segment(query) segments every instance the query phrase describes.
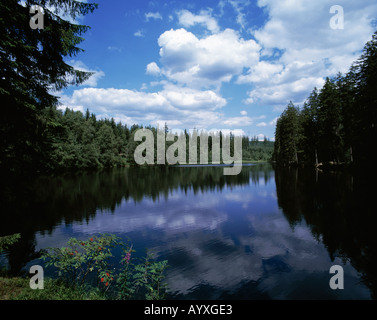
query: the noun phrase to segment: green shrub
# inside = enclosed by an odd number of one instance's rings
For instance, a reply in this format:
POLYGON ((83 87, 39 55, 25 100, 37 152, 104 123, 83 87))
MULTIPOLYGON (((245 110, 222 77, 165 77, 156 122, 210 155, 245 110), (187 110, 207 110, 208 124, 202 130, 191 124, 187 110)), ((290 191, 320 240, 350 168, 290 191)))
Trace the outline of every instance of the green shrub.
POLYGON ((104 293, 109 292, 108 296, 116 297, 114 299, 138 299, 157 300, 165 298, 166 286, 162 283, 164 278, 163 273, 167 267, 167 261, 152 261, 152 256, 148 254, 141 262, 137 263, 138 259, 131 257, 134 250, 129 246, 124 244, 119 238, 114 235, 100 234, 102 235, 90 237, 86 242, 75 238, 71 238, 65 247, 57 248, 48 248, 42 255, 42 259, 46 261, 46 266, 54 266, 57 270, 59 279, 67 284, 73 284, 81 288, 87 287, 89 283, 88 278, 95 279, 96 287, 104 293), (122 248, 124 255, 120 262, 121 266, 118 271, 110 266, 110 260, 114 258, 113 251, 115 247, 122 248))
POLYGON ((17 233, 12 235, 0 237, 0 253, 5 250, 11 245, 18 241, 21 236, 19 233, 17 233))

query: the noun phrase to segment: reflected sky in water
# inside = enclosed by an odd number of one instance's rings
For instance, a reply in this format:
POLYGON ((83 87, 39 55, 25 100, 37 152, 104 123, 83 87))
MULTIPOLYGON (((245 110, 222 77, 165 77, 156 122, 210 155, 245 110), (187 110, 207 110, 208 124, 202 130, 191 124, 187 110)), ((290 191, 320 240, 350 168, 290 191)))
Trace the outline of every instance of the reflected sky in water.
MULTIPOLYGON (((169 298, 176 299, 371 299, 370 290, 360 281, 360 275, 353 267, 348 259, 335 256, 332 262, 327 248, 320 237, 314 236, 311 229, 303 219, 294 223, 290 222, 279 206, 273 168, 256 166, 243 168, 242 182, 230 181, 219 184, 222 188, 214 187, 199 190, 185 183, 179 183, 164 191, 162 196, 156 197, 147 193, 136 201, 131 197, 122 197, 112 209, 98 209, 89 218, 67 223, 63 219, 55 225, 51 234, 36 231, 35 240, 35 250, 53 246, 63 246, 69 237, 86 238, 90 235, 101 233, 114 233, 124 238, 129 237, 137 250, 149 249, 159 259, 168 259, 170 267, 166 270, 166 280, 169 290, 169 298), (345 290, 331 290, 329 286, 330 275, 329 270, 334 263, 343 266, 345 275, 345 290)), ((202 176, 201 168, 195 168, 195 175, 202 176)), ((168 170, 194 170, 189 168, 171 168, 168 170)))

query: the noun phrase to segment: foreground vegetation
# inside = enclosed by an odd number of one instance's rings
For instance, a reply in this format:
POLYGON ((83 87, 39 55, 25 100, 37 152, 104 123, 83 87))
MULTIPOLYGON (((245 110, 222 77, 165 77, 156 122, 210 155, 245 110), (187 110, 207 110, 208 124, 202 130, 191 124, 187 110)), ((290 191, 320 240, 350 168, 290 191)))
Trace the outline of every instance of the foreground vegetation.
POLYGON ((58 279, 46 278, 44 284, 44 290, 33 290, 30 288, 29 279, 21 277, 0 277, 0 300, 106 300, 108 297, 95 287, 90 289, 75 285, 70 285, 58 279))
MULTIPOLYGON (((158 300, 164 299, 166 292, 166 287, 163 282, 164 272, 167 267, 167 261, 154 261, 149 254, 141 260, 133 256, 132 246, 125 245, 119 238, 113 235, 102 234, 98 236, 93 236, 85 241, 72 238, 68 241, 67 246, 59 248, 49 248, 44 251, 41 258, 45 261, 44 268, 51 267, 57 272, 57 278, 44 279, 43 289, 31 289, 29 279, 20 277, 12 278, 6 276, 6 270, 2 271, 3 275, 0 279, 0 299, 45 300, 93 300, 113 299, 130 300, 135 299, 158 300), (115 250, 122 250, 122 257, 118 266, 111 265, 115 250)), ((3 250, 19 239, 19 234, 7 237, 0 238, 3 245, 6 239, 7 244, 2 246, 3 250)))

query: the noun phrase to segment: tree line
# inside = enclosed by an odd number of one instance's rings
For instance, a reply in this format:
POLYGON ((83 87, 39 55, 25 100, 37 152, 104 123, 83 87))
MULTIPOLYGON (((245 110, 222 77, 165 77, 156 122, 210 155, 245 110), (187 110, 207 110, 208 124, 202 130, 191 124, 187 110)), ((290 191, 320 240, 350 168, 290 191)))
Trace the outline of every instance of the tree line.
POLYGON ((339 74, 333 78, 327 78, 324 85, 320 90, 315 87, 301 108, 290 102, 277 121, 275 133, 275 144, 273 160, 282 165, 303 164, 315 165, 328 164, 364 165, 371 164, 372 156, 376 141, 377 113, 377 32, 375 32, 371 40, 367 42, 359 59, 353 63, 346 75, 339 74))
MULTIPOLYGON (((113 167, 118 167, 135 164, 134 156, 136 147, 141 144, 134 137, 137 130, 144 128, 151 130, 154 135, 155 159, 157 158, 157 132, 158 128, 150 126, 145 127, 135 124, 130 127, 120 122, 116 123, 114 119, 99 119, 87 109, 85 114, 79 111, 74 111, 68 108, 64 111, 53 108, 45 109, 49 121, 44 133, 44 158, 40 164, 45 171, 63 171, 79 169, 99 169, 113 167)), ((242 136, 243 158, 253 161, 268 160, 272 157, 273 143, 264 138, 264 142, 251 138, 251 142, 247 136, 242 136)), ((195 130, 198 138, 197 142, 197 161, 200 162, 200 140, 208 141, 208 163, 212 163, 212 137, 204 130, 195 130)), ((230 154, 234 155, 234 136, 232 132, 225 134, 219 131, 215 133, 219 140, 221 149, 224 139, 229 139, 230 149, 230 154)), ((184 129, 180 134, 186 138, 186 159, 188 164, 189 148, 189 141, 194 133, 184 129)), ((165 150, 178 139, 177 133, 175 141, 165 141, 165 150)), ((172 132, 165 123, 163 130, 165 134, 172 132)))

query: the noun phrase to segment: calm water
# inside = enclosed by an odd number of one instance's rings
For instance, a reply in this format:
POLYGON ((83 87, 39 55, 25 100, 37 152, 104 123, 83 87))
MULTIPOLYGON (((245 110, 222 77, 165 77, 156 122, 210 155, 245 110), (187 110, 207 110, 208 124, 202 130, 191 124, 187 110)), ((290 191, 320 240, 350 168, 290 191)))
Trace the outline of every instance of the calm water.
POLYGON ((376 296, 377 280, 377 258, 375 191, 364 184, 365 178, 343 173, 325 173, 295 169, 275 170, 268 164, 243 167, 241 174, 234 176, 223 176, 223 167, 128 168, 70 176, 39 179, 33 183, 20 182, 2 185, 0 236, 20 232, 23 238, 0 258, 16 274, 37 261, 40 250, 47 247, 63 246, 70 237, 85 239, 96 233, 113 233, 125 239, 130 238, 138 253, 147 248, 159 259, 168 259, 170 267, 165 271, 170 299, 370 299, 376 296), (330 267, 336 264, 344 268, 344 290, 333 290, 329 288, 330 267))

